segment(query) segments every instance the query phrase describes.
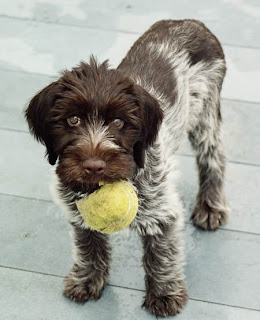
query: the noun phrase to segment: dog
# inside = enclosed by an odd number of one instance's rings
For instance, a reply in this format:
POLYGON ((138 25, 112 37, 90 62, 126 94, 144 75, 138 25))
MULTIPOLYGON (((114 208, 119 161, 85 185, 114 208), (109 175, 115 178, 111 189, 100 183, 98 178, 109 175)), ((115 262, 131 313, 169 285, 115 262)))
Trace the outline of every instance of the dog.
POLYGON ((130 180, 137 189, 139 201, 139 209, 136 217, 130 226, 140 235, 144 251, 143 262, 145 273, 146 294, 143 306, 153 314, 165 317, 179 313, 188 300, 187 291, 183 273, 183 246, 182 242, 183 208, 173 183, 176 172, 174 165, 174 154, 187 134, 195 152, 199 175, 199 190, 194 210, 191 217, 194 224, 203 230, 214 230, 227 221, 228 210, 223 192, 225 160, 221 139, 221 124, 220 93, 226 70, 225 57, 219 41, 201 22, 194 20, 164 20, 156 23, 136 41, 116 70, 110 68, 107 61, 99 64, 92 55, 89 63, 82 63, 70 71, 64 70, 59 80, 49 85, 32 98, 25 112, 30 131, 36 139, 46 146, 46 154, 51 165, 56 164, 57 190, 60 201, 69 213, 69 221, 72 226, 75 250, 75 260, 71 271, 65 279, 64 295, 77 302, 99 299, 108 280, 111 250, 108 236, 87 228, 75 205, 75 200, 87 195, 97 189, 100 181, 130 180))

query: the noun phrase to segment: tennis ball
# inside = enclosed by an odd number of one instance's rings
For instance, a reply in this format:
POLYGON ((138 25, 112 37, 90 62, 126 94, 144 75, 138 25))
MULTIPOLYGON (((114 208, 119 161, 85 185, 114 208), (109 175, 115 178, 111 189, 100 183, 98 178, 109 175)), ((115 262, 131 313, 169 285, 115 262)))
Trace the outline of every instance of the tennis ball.
POLYGON ((87 226, 95 230, 105 234, 113 233, 121 230, 129 226, 136 216, 138 209, 138 199, 134 188, 132 184, 126 181, 117 181, 119 182, 108 183, 104 184, 101 188, 95 191, 86 197, 76 201, 76 205, 84 220, 87 226))

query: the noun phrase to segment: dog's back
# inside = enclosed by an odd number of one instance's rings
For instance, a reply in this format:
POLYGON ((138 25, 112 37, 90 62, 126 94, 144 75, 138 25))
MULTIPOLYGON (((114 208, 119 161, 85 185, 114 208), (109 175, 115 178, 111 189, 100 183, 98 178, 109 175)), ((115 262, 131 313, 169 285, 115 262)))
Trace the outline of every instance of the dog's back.
MULTIPOLYGON (((189 67, 201 62, 209 64, 217 60, 224 60, 224 54, 221 46, 218 40, 201 21, 194 20, 190 20, 163 20, 156 23, 147 30, 134 44, 118 67, 119 70, 133 77, 139 77, 146 81, 147 85, 151 85, 163 94, 171 95, 172 91, 168 77, 175 66, 179 66, 185 62, 189 67)), ((187 71, 187 66, 183 66, 182 69, 183 72, 187 71)), ((172 79, 172 85, 177 79, 172 79)))
POLYGON ((152 95, 161 101, 161 106, 164 112, 164 124, 161 129, 161 132, 166 139, 162 138, 166 143, 170 133, 171 138, 169 142, 173 153, 177 150, 185 133, 194 130, 198 123, 206 108, 213 108, 218 105, 217 115, 221 119, 219 97, 226 70, 224 54, 221 46, 217 38, 206 28, 204 24, 196 20, 164 20, 156 23, 141 37, 137 40, 121 63, 118 67, 120 71, 132 78, 143 87, 152 95), (166 129, 167 133, 163 133, 166 129))

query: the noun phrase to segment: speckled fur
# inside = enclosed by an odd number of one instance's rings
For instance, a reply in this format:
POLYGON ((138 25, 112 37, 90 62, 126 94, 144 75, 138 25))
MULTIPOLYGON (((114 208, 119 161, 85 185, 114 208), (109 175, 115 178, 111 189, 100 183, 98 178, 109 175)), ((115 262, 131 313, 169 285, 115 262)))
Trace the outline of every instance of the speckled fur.
POLYGON ((139 63, 142 67, 136 66, 131 69, 130 75, 153 96, 157 98, 164 112, 164 120, 157 141, 152 148, 147 150, 147 161, 144 170, 139 172, 136 178, 136 182, 142 199, 139 215, 132 225, 142 236, 144 247, 144 266, 146 273, 146 286, 147 294, 143 306, 158 316, 164 316, 175 315, 187 301, 187 296, 182 271, 183 257, 180 231, 182 224, 182 208, 172 184, 175 170, 172 166, 174 154, 187 132, 196 154, 200 181, 200 187, 195 208, 191 218, 196 226, 206 230, 214 230, 226 222, 228 211, 223 193, 223 186, 225 163, 225 159, 221 142, 221 134, 220 93, 224 76, 226 70, 224 56, 218 41, 200 22, 190 20, 181 22, 171 21, 158 22, 134 45, 119 67, 127 72, 127 66, 132 64, 141 56, 139 63), (145 71, 145 60, 154 59, 155 65, 148 75, 145 71), (156 62, 161 60, 165 62, 167 74, 162 74, 157 69, 156 62), (198 52, 203 41, 207 44, 203 52, 198 52), (168 79, 168 83, 175 86, 169 88, 164 78, 168 79), (144 50, 143 55, 138 54, 140 50, 144 50), (216 51, 210 55, 210 50, 216 51), (146 48, 141 47, 146 43, 146 48), (159 74, 158 79, 155 72, 159 74))
MULTIPOLYGON (((225 159, 221 142, 221 128, 220 93, 226 69, 224 55, 218 40, 200 21, 186 20, 179 21, 169 20, 157 22, 136 42, 116 70, 144 89, 159 102, 164 115, 163 120, 154 143, 146 146, 140 164, 144 159, 144 165, 138 167, 130 180, 137 188, 139 200, 139 211, 131 226, 141 236, 144 252, 143 263, 146 274, 146 296, 143 306, 157 316, 168 316, 177 314, 186 303, 188 298, 183 272, 183 246, 181 233, 183 225, 183 208, 173 184, 177 173, 173 156, 187 133, 196 153, 200 182, 200 188, 192 218, 194 224, 203 229, 212 230, 226 222, 228 212, 223 191, 225 159)), ((110 254, 109 238, 94 231, 85 228, 83 219, 78 212, 74 202, 86 193, 76 192, 65 186, 57 177, 55 190, 56 197, 61 205, 66 208, 72 228, 75 247, 74 266, 65 281, 64 295, 76 301, 85 301, 99 298, 108 278, 110 254)))

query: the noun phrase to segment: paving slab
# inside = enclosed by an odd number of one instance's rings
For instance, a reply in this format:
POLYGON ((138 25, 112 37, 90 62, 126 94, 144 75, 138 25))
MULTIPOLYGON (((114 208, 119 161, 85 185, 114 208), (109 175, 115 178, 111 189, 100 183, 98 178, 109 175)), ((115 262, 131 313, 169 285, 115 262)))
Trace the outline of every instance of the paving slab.
POLYGON ((138 35, 127 34, 103 30, 78 28, 77 26, 66 26, 53 24, 49 24, 33 21, 14 20, 2 17, 0 20, 0 44, 1 48, 0 55, 0 68, 49 75, 55 75, 63 69, 69 69, 77 65, 82 61, 88 61, 91 54, 102 60, 104 54, 111 56, 111 62, 117 64, 125 55, 134 41, 138 38, 138 35))
POLYGON ((27 106, 30 100, 35 94, 46 86, 50 83, 55 80, 53 77, 28 73, 0 69, 0 83, 1 81, 0 92, 1 99, 0 106, 0 127, 10 129, 17 130, 28 131, 28 127, 24 117, 23 111, 27 106))
POLYGON ((49 191, 50 177, 50 166, 44 158, 45 152, 44 148, 38 143, 32 139, 32 137, 26 132, 19 132, 4 130, 0 130, 1 157, 0 158, 0 177, 1 181, 0 186, 0 193, 22 196, 48 200, 50 199, 49 191))
MULTIPOLYGON (((201 232, 188 224, 184 230, 187 261, 186 274, 190 297, 195 299, 254 309, 260 309, 260 304, 257 298, 260 294, 260 288, 258 284, 260 280, 260 257, 256 254, 260 247, 260 236, 238 232, 223 230, 216 232, 201 232)), ((2 245, 0 260, 0 265, 9 267, 62 276, 69 272, 72 262, 72 245, 65 219, 55 206, 50 203, 6 196, 1 196, 1 215, 0 238, 2 245)), ((144 271, 142 267, 142 251, 140 239, 135 233, 127 230, 111 236, 111 242, 114 249, 110 283, 114 285, 135 289, 144 290, 144 271)))
MULTIPOLYGON (((229 221, 224 227, 230 229, 259 234, 260 226, 259 206, 260 206, 259 198, 260 182, 260 172, 259 167, 243 165, 239 164, 227 163, 225 185, 225 193, 228 204, 230 210, 229 221)), ((181 176, 178 181, 178 189, 183 201, 186 211, 185 210, 187 222, 189 220, 195 201, 198 190, 198 186, 197 169, 194 158, 179 156, 178 159, 181 176)))
POLYGON ((50 202, 24 199, 22 198, 0 195, 1 239, 1 243, 5 244, 0 253, 0 265, 5 265, 22 269, 34 271, 40 271, 46 273, 60 275, 65 275, 68 271, 73 262, 72 255, 72 241, 70 237, 70 228, 65 216, 55 205, 50 202))
MULTIPOLYGON (((191 298, 218 303, 249 308, 260 310, 260 305, 258 297, 260 293, 259 280, 260 282, 260 258, 258 254, 260 243, 260 236, 224 230, 219 230, 216 232, 203 232, 188 224, 185 231, 185 242, 187 262, 185 271, 188 285, 189 294, 191 298)), ((111 283, 118 285, 122 285, 126 277, 128 284, 125 286, 144 289, 144 284, 143 280, 144 272, 141 266, 141 257, 142 253, 141 246, 135 235, 130 233, 129 237, 121 237, 117 239, 117 243, 114 260, 115 266, 111 272, 111 283), (122 278, 122 273, 120 270, 124 270, 122 278)))
MULTIPOLYGON (((38 73, 49 75, 56 75, 61 69, 70 68, 78 64, 82 60, 88 60, 91 53, 98 57, 100 62, 108 58, 112 66, 117 66, 139 35, 106 30, 90 29, 80 28, 76 26, 58 25, 32 21, 14 20, 3 17, 0 20, 0 45, 2 49, 0 52, 0 68, 38 73)), ((235 47, 224 45, 224 49, 228 66, 228 72, 224 83, 222 95, 223 98, 243 100, 255 102, 260 102, 260 92, 257 85, 260 81, 260 51, 252 48, 235 47)))
POLYGON ((223 46, 226 59, 227 69, 227 73, 225 78, 221 95, 225 98, 229 99, 244 100, 254 102, 259 102, 260 92, 259 94, 258 84, 260 81, 260 50, 249 48, 240 48, 229 46, 223 46))
POLYGON ((235 45, 252 46, 260 48, 260 42, 258 34, 259 22, 259 12, 260 8, 259 3, 253 0, 242 1, 222 0, 210 3, 206 0, 199 0, 195 2, 187 0, 177 0, 173 1, 169 0, 161 2, 151 1, 128 1, 119 0, 107 2, 103 0, 93 1, 71 1, 67 0, 51 1, 31 0, 24 1, 20 0, 16 0, 11 3, 7 0, 2 0, 0 11, 0 15, 24 19, 29 19, 46 22, 77 25, 83 27, 100 28, 118 30, 122 30, 128 32, 142 33, 151 25, 155 22, 162 19, 177 19, 192 18, 201 20, 219 37, 222 42, 235 45))
MULTIPOLYGON (((62 284, 62 279, 54 277, 47 276, 20 271, 0 268, 0 275, 1 283, 0 292, 1 298, 0 303, 2 317, 6 320, 11 320, 15 319, 24 320, 32 320, 37 319, 41 320, 52 319, 55 314, 55 319, 60 320, 82 319, 97 320, 121 320, 140 319, 145 320, 156 318, 149 314, 140 307, 145 292, 143 292, 108 286, 106 287, 100 300, 83 304, 77 304, 64 298, 61 294, 62 284)), ((175 317, 170 317, 167 319, 179 319, 194 320, 194 315, 198 315, 200 320, 218 320, 222 319, 237 320, 242 320, 246 319, 255 320, 259 320, 259 311, 248 310, 190 300, 183 312, 175 317)))
POLYGON ((77 304, 63 297, 61 293, 64 279, 14 270, 2 269, 0 271, 1 286, 0 291, 1 299, 0 304, 2 317, 6 320, 11 320, 15 319, 24 320, 37 319, 41 320, 54 319, 60 320, 83 319, 115 320, 128 319, 151 319, 152 317, 141 308, 142 299, 143 293, 136 291, 128 290, 120 288, 108 287, 105 289, 102 297, 98 302, 94 301, 83 304, 77 304))
MULTIPOLYGON (((222 100, 222 139, 226 156, 228 161, 247 163, 255 165, 260 165, 260 104, 255 104, 244 102, 228 100, 222 100)), ((188 140, 189 139, 185 139, 177 153, 179 154, 194 155, 194 153, 188 140)))

